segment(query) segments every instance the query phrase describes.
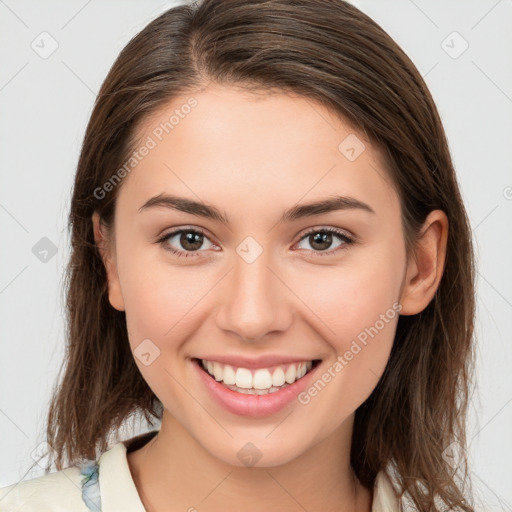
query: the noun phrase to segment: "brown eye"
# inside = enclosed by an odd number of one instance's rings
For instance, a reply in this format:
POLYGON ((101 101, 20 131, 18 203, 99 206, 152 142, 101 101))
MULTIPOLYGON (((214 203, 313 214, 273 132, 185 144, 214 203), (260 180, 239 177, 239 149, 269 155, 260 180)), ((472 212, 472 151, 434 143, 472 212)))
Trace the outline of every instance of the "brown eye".
POLYGON ((308 240, 313 248, 317 250, 325 250, 329 249, 332 244, 332 238, 333 238, 331 233, 321 232, 323 233, 317 233, 310 235, 308 240))
MULTIPOLYGON (((321 253, 332 254, 355 242, 352 239, 339 230, 332 228, 324 228, 320 229, 314 229, 305 234, 301 240, 301 242, 305 239, 312 249, 305 248, 314 253, 321 253), (332 248, 333 242, 337 237, 340 242, 332 248)), ((324 255, 322 254, 314 254, 317 255, 324 255)))
POLYGON ((194 251, 199 249, 203 243, 203 235, 195 232, 188 231, 184 231, 180 233, 179 242, 184 249, 194 251))
POLYGON ((210 245, 205 248, 215 247, 214 246, 203 232, 195 229, 180 229, 167 234, 158 240, 158 243, 162 244, 165 249, 180 256, 183 255, 187 257, 197 255, 193 253, 204 252, 200 250, 204 245, 206 240, 210 245))

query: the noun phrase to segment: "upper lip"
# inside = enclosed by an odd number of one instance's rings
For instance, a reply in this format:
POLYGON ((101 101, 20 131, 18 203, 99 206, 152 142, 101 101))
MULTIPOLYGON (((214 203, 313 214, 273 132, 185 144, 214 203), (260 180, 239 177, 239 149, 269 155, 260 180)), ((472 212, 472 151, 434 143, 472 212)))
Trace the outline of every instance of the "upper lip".
POLYGON ((213 355, 202 356, 197 358, 198 359, 226 364, 239 368, 255 369, 288 364, 318 360, 318 358, 310 358, 306 357, 302 358, 294 357, 283 355, 266 355, 257 357, 249 358, 241 356, 227 355, 213 355))

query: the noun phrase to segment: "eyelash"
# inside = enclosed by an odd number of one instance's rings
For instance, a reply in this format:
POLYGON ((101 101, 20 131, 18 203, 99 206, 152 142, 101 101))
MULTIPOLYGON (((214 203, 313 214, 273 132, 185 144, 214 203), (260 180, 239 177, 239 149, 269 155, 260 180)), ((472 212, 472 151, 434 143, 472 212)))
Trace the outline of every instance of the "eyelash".
MULTIPOLYGON (((320 257, 333 254, 341 250, 345 249, 350 245, 355 243, 355 240, 349 237, 343 231, 333 228, 313 228, 308 231, 300 238, 299 242, 308 236, 314 233, 331 233, 337 235, 344 243, 333 250, 321 251, 307 251, 314 254, 314 257, 320 257)), ((178 250, 166 244, 171 238, 177 234, 185 232, 188 233, 200 234, 209 239, 206 233, 202 230, 198 228, 182 228, 166 234, 157 240, 157 243, 161 244, 164 248, 166 250, 180 257, 194 257, 198 255, 198 253, 204 251, 184 251, 178 250)))

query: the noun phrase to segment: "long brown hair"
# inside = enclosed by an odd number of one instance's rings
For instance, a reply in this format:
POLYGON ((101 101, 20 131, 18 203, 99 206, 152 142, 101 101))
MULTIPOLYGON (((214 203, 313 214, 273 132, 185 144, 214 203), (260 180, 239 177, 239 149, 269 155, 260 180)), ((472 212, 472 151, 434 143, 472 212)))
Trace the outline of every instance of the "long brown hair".
POLYGON ((48 415, 47 440, 54 453, 57 469, 62 469, 66 457, 70 466, 83 458, 94 458, 108 447, 108 436, 120 429, 128 418, 138 414, 150 422, 161 418, 162 405, 142 377, 131 353, 124 314, 109 305, 105 269, 93 237, 91 215, 97 211, 106 226, 111 226, 119 186, 104 187, 133 153, 137 126, 175 96, 201 90, 210 83, 268 91, 274 89, 293 92, 321 103, 366 135, 385 155, 387 171, 400 199, 407 253, 411 255, 417 235, 429 211, 443 209, 449 220, 446 262, 442 279, 433 299, 420 314, 399 317, 395 340, 386 369, 372 394, 356 411, 351 454, 351 463, 362 484, 371 488, 380 469, 388 473, 421 511, 440 510, 438 500, 450 507, 473 511, 463 484, 468 479, 465 428, 474 356, 472 343, 475 311, 474 260, 471 233, 441 120, 428 88, 410 59, 380 26, 352 5, 341 0, 206 0, 169 9, 137 34, 121 52, 101 87, 86 131, 76 174, 69 219, 72 252, 66 276, 68 326, 66 355, 61 382, 55 388, 48 415), (456 469, 446 454, 455 446, 462 460, 456 469))

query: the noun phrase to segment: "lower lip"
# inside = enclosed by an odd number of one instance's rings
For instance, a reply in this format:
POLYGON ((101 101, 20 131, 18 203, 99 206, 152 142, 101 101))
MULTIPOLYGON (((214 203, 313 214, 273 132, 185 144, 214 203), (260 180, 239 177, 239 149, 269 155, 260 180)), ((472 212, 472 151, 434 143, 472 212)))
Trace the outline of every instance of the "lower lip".
POLYGON ((319 364, 314 367, 303 377, 292 384, 276 392, 263 395, 252 395, 240 393, 233 391, 217 381, 206 372, 203 369, 199 360, 192 360, 193 364, 196 368, 200 378, 215 400, 228 411, 234 414, 251 417, 262 417, 271 415, 277 413, 283 409, 296 399, 299 394, 307 388, 319 364))

